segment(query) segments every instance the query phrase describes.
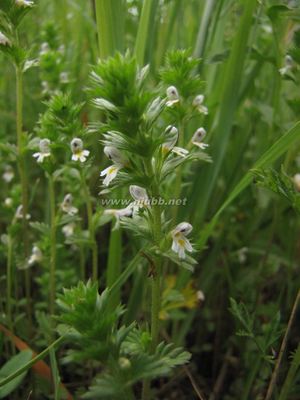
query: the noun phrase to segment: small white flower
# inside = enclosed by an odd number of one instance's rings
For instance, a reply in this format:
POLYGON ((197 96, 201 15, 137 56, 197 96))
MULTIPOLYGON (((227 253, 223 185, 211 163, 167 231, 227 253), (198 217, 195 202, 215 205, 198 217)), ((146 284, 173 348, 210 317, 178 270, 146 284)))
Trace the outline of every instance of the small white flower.
POLYGON ((202 290, 198 290, 196 293, 198 301, 201 302, 203 302, 205 300, 205 296, 202 290))
POLYGON ((61 205, 62 210, 66 213, 70 215, 75 215, 78 211, 78 209, 72 205, 73 201, 73 196, 69 193, 66 195, 65 195, 64 199, 61 205))
POLYGON ((63 235, 64 233, 65 238, 67 238, 71 237, 74 233, 75 225, 76 227, 75 223, 71 223, 64 225, 62 229, 63 235))
POLYGON ((167 136, 167 140, 162 145, 162 149, 163 153, 167 153, 172 150, 177 142, 178 138, 179 135, 178 130, 175 126, 169 125, 165 130, 165 135, 167 136))
POLYGON ((83 149, 83 143, 81 139, 79 138, 74 138, 71 142, 70 146, 73 154, 72 156, 72 160, 76 161, 85 162, 90 153, 88 150, 83 149))
POLYGON ((281 68, 279 69, 279 73, 283 76, 287 74, 293 68, 294 62, 293 58, 289 55, 286 55, 285 58, 285 65, 281 68))
POLYGON ((131 195, 135 201, 135 205, 139 208, 139 207, 143 207, 149 205, 149 198, 146 189, 136 185, 132 185, 129 187, 129 191, 131 195))
POLYGON ((115 164, 121 167, 123 167, 125 164, 125 160, 121 152, 116 148, 112 146, 105 146, 103 150, 106 156, 115 164))
POLYGON ((300 191, 300 173, 298 173, 294 175, 293 180, 295 188, 299 193, 300 191))
POLYGON ((100 177, 105 176, 105 178, 103 181, 103 185, 105 186, 109 186, 110 182, 116 177, 118 172, 120 168, 116 165, 111 165, 100 172, 100 177))
POLYGON ((172 152, 181 157, 186 157, 189 153, 189 151, 183 148, 175 146, 172 150, 172 152))
POLYGON ((6 165, 5 168, 5 170, 2 176, 3 180, 8 183, 11 182, 14 177, 14 172, 13 168, 9 165, 6 165))
POLYGON ((65 50, 65 46, 63 44, 59 46, 58 51, 59 53, 64 54, 65 50))
POLYGON ((246 262, 247 258, 248 249, 247 247, 243 247, 237 251, 237 253, 238 259, 240 264, 244 264, 246 262))
POLYGON ((0 31, 0 45, 9 46, 11 46, 11 43, 9 39, 0 31))
MULTIPOLYGON (((15 216, 16 219, 23 219, 23 205, 19 205, 16 211, 15 216)), ((26 218, 28 221, 31 217, 31 215, 30 214, 26 214, 26 218)))
POLYGON ((35 4, 34 3, 33 1, 25 0, 15 0, 15 4, 20 7, 31 7, 35 4))
POLYGON ((192 225, 186 222, 181 223, 175 227, 175 229, 171 231, 171 235, 173 240, 172 245, 172 250, 176 253, 177 253, 180 259, 184 259, 185 257, 185 251, 192 252, 193 248, 191 244, 187 238, 185 237, 193 230, 192 225))
POLYGON ((28 261, 28 265, 31 266, 42 261, 43 256, 41 251, 38 246, 33 246, 31 256, 30 256, 28 261))
POLYGON ((202 141, 206 135, 206 130, 202 127, 201 127, 197 129, 193 136, 191 141, 192 141, 193 144, 204 150, 205 149, 206 149, 209 145, 205 143, 202 143, 202 141))
POLYGON ((67 72, 61 72, 59 78, 60 78, 60 82, 64 84, 69 83, 70 81, 69 77, 69 73, 67 72))
POLYGON ((5 207, 10 208, 12 206, 13 202, 12 198, 9 198, 9 197, 5 199, 4 203, 5 207))
POLYGON ((175 104, 179 102, 179 95, 176 87, 174 86, 169 86, 166 91, 166 93, 168 100, 166 103, 166 106, 171 107, 175 104))
POLYGON ((42 163, 44 160, 44 158, 46 158, 50 156, 51 155, 50 148, 50 143, 51 143, 49 139, 45 138, 40 140, 39 145, 40 152, 37 152, 33 154, 33 157, 36 158, 38 163, 42 163))
POLYGON ((118 229, 120 225, 120 218, 125 217, 132 217, 134 212, 134 208, 133 204, 131 204, 127 207, 122 209, 108 209, 104 211, 104 215, 110 215, 116 218, 115 230, 116 229, 118 229))
POLYGON ((43 42, 41 45, 39 54, 42 55, 46 54, 50 51, 50 47, 48 43, 47 42, 43 42))
POLYGON ((192 103, 195 108, 197 108, 198 111, 203 114, 206 115, 208 114, 208 108, 205 106, 203 104, 205 98, 204 95, 200 94, 201 95, 198 95, 194 98, 193 103, 192 103))

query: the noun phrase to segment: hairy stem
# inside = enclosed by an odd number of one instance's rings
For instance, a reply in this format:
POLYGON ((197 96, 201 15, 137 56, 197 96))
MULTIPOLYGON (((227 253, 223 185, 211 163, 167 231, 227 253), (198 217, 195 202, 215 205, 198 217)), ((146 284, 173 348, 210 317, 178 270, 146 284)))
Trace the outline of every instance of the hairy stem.
POLYGON ((92 278, 94 282, 98 281, 98 252, 96 240, 95 236, 95 232, 93 222, 93 212, 91 199, 91 195, 88 187, 86 181, 84 174, 82 172, 82 179, 83 187, 86 203, 87 215, 88 223, 88 227, 90 239, 92 242, 92 278))
MULTIPOLYGON (((155 269, 152 276, 151 280, 151 295, 152 299, 151 308, 151 353, 154 353, 158 342, 159 332, 159 315, 161 304, 161 286, 162 264, 161 260, 158 256, 155 262, 155 269)), ((153 234, 153 238, 155 243, 159 248, 161 237, 161 208, 158 204, 152 205, 153 228, 152 226, 153 234)), ((146 400, 150 399, 150 382, 147 380, 143 382, 142 400, 146 400)), ((153 192, 153 197, 159 199, 159 190, 158 185, 155 185, 153 192)), ((152 170, 152 166, 148 166, 147 170, 152 170)))

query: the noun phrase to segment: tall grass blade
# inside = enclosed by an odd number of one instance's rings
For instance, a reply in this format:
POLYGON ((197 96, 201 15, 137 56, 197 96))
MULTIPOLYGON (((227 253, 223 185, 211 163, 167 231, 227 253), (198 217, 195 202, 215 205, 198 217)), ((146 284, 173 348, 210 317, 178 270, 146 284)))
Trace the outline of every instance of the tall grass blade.
MULTIPOLYGON (((296 125, 274 143, 271 148, 264 153, 254 165, 252 169, 264 168, 269 166, 290 149, 290 147, 300 140, 300 121, 296 125)), ((216 213, 209 224, 205 227, 200 236, 198 244, 200 248, 204 247, 218 220, 220 216, 223 212, 236 198, 242 191, 246 189, 248 185, 252 182, 253 176, 250 169, 244 176, 236 186, 230 194, 226 200, 221 206, 216 213)))
POLYGON ((202 220, 208 205, 209 200, 212 194, 217 179, 219 175, 226 152, 234 119, 234 117, 238 103, 238 98, 237 94, 240 90, 245 57, 246 58, 248 38, 251 30, 251 26, 253 15, 256 5, 256 0, 246 0, 244 3, 244 12, 241 18, 239 28, 234 40, 229 59, 226 66, 220 100, 220 111, 217 117, 216 128, 214 132, 214 139, 212 145, 212 155, 214 162, 211 166, 203 167, 203 173, 199 174, 197 181, 195 186, 202 188, 201 193, 201 203, 199 201, 200 193, 195 200, 198 203, 196 219, 198 224, 202 220))
POLYGON ((106 58, 112 55, 117 51, 124 52, 124 13, 123 9, 124 7, 123 0, 95 0, 95 4, 97 25, 99 49, 99 54, 101 58, 106 58))
POLYGON ((138 29, 135 46, 135 52, 136 58, 140 66, 143 66, 145 62, 145 57, 147 46, 150 40, 153 36, 153 31, 150 35, 150 31, 155 24, 155 18, 156 14, 155 11, 157 8, 158 0, 144 0, 140 19, 138 29))

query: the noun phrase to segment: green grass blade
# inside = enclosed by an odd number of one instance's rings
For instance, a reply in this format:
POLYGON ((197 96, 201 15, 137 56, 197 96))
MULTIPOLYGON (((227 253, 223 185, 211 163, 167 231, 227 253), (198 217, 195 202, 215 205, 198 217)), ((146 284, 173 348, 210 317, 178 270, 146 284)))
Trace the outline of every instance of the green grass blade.
POLYGON ((296 377, 297 371, 299 370, 300 366, 300 345, 299 343, 297 349, 295 353, 283 386, 281 390, 280 395, 278 400, 287 400, 288 398, 289 393, 292 387, 296 377))
POLYGON ((138 29, 135 46, 135 53, 139 66, 143 66, 145 62, 145 56, 148 42, 153 36, 153 31, 150 35, 150 29, 154 26, 155 20, 155 11, 157 8, 158 0, 144 0, 141 15, 139 22, 138 29))
POLYGON ((256 0, 245 0, 244 12, 241 18, 238 30, 235 36, 229 59, 226 66, 221 93, 220 102, 220 110, 217 117, 216 128, 214 132, 214 139, 212 145, 212 156, 214 163, 210 166, 205 167, 202 175, 200 173, 195 186, 202 188, 201 195, 201 202, 199 202, 199 193, 196 200, 198 204, 197 211, 197 223, 202 220, 206 210, 217 179, 219 175, 226 152, 234 120, 234 116, 238 105, 238 95, 241 85, 245 56, 246 58, 248 38, 250 34, 253 15, 256 5, 256 0))
POLYGON ((141 256, 140 252, 135 255, 135 256, 128 265, 126 269, 123 271, 119 277, 113 284, 109 289, 112 294, 115 294, 133 273, 136 269, 140 260, 141 256))
POLYGON ((197 58, 201 58, 203 55, 207 37, 209 25, 210 25, 211 17, 215 7, 216 0, 208 0, 205 2, 205 6, 201 20, 199 30, 197 36, 196 43, 194 51, 194 56, 197 58))
MULTIPOLYGON (((122 247, 122 237, 120 229, 116 230, 111 230, 109 246, 108 259, 106 273, 106 286, 110 288, 120 275, 121 269, 122 247)), ((120 297, 120 290, 116 290, 112 300, 113 306, 119 305, 120 297)))
MULTIPOLYGON (((300 122, 299 122, 285 134, 278 139, 271 147, 271 148, 264 153, 254 165, 252 169, 264 168, 268 167, 286 152, 300 139, 300 122)), ((252 181, 253 177, 250 169, 240 181, 233 190, 218 210, 209 224, 205 227, 200 236, 198 244, 202 250, 203 246, 204 247, 218 220, 220 216, 223 212, 236 198, 252 181)))
POLYGON ((124 7, 123 0, 95 0, 95 4, 97 25, 99 49, 99 53, 101 58, 106 58, 112 55, 117 51, 124 52, 124 13, 123 9, 124 7))

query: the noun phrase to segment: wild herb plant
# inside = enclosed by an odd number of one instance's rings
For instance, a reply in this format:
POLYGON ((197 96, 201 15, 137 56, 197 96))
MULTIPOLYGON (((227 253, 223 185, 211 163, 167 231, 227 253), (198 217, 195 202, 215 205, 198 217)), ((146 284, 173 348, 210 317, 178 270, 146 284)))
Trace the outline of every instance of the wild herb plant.
POLYGON ((299 332, 297 322, 300 297, 298 280, 300 171, 299 154, 299 71, 300 59, 299 6, 296 1, 217 0, 143 0, 56 0, 52 1, 2 0, 0 4, 0 169, 3 182, 0 193, 0 319, 0 398, 108 398, 165 398, 218 400, 299 399, 299 332))

